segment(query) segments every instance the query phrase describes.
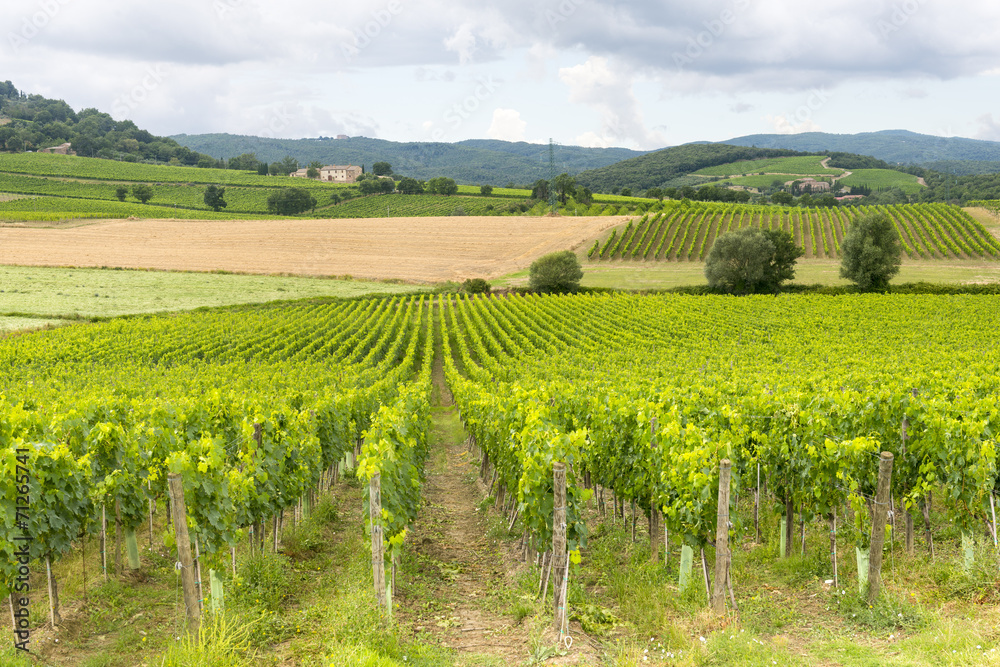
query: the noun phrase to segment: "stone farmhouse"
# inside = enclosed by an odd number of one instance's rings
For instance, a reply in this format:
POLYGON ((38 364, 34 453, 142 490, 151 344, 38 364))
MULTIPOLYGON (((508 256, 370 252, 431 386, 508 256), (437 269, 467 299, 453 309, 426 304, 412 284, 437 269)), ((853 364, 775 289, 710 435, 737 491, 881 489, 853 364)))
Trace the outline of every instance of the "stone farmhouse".
POLYGON ((831 189, 830 183, 823 181, 818 181, 812 178, 804 178, 798 180, 799 189, 804 192, 809 192, 813 193, 822 192, 829 192, 831 189))
MULTIPOLYGON (((362 168, 354 165, 330 165, 319 168, 319 180, 328 182, 347 183, 351 183, 355 182, 362 172, 362 168)), ((308 168, 303 168, 289 175, 293 177, 307 178, 308 168)))

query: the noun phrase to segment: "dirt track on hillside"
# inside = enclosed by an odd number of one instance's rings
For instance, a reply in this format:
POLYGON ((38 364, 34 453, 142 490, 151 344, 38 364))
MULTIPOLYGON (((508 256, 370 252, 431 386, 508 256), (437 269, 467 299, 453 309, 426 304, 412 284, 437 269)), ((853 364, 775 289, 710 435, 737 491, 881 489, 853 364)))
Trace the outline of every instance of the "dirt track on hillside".
POLYGON ((623 221, 622 217, 439 217, 270 221, 112 220, 63 229, 0 227, 0 264, 49 266, 110 267, 336 276, 348 275, 368 279, 396 279, 421 282, 458 281, 473 277, 495 277, 526 268, 537 257, 556 250, 573 249, 597 237, 604 230, 623 221))

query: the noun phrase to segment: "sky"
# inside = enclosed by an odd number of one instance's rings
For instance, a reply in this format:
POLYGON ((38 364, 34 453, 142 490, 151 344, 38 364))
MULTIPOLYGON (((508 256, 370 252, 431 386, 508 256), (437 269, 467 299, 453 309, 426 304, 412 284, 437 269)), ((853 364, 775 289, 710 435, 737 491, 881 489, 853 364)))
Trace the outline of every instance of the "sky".
POLYGON ((781 0, 616 1, 612 0, 143 0, 4 0, 0 8, 0 80, 9 79, 20 90, 65 100, 75 109, 94 107, 159 135, 223 132, 281 138, 350 135, 401 141, 451 141, 486 139, 649 150, 695 141, 719 141, 749 134, 818 131, 846 134, 900 128, 931 135, 1000 140, 1000 3, 977 0, 830 0, 806 4, 781 0))

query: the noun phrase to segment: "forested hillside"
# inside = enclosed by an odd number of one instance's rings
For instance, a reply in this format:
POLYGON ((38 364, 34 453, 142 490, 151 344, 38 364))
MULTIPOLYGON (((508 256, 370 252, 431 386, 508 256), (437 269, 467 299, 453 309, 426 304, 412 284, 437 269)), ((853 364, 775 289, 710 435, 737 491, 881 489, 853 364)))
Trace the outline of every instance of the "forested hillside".
POLYGON ((217 160, 198 153, 168 138, 156 136, 138 127, 130 120, 116 121, 108 114, 92 108, 75 111, 63 100, 48 99, 40 95, 30 95, 18 90, 9 80, 0 84, 0 149, 13 152, 35 151, 69 142, 79 155, 135 162, 141 161, 174 162, 181 165, 215 167, 220 166, 217 160))
POLYGON ((810 132, 795 134, 754 134, 726 140, 724 144, 827 153, 842 152, 871 156, 895 165, 918 165, 940 171, 962 175, 990 173, 1000 171, 1000 142, 971 139, 960 137, 941 137, 921 134, 905 130, 886 130, 853 134, 835 134, 819 132, 810 132))
POLYGON ((609 192, 627 187, 637 192, 670 184, 671 180, 704 168, 742 160, 799 155, 807 154, 787 149, 769 149, 713 144, 696 143, 679 146, 643 155, 602 168, 586 171, 577 176, 578 183, 596 192, 609 192))
MULTIPOLYGON (((428 142, 398 142, 362 137, 339 139, 324 137, 309 139, 281 139, 225 134, 206 134, 202 135, 174 135, 174 139, 193 150, 221 158, 229 158, 250 152, 263 162, 273 162, 289 155, 304 165, 315 161, 325 164, 354 164, 369 167, 376 162, 383 161, 391 164, 394 172, 422 180, 440 176, 449 177, 462 184, 527 185, 550 177, 549 145, 489 140, 469 140, 456 143, 428 142)), ((575 174, 581 171, 609 165, 644 153, 622 148, 587 148, 572 146, 554 146, 555 172, 575 174)))

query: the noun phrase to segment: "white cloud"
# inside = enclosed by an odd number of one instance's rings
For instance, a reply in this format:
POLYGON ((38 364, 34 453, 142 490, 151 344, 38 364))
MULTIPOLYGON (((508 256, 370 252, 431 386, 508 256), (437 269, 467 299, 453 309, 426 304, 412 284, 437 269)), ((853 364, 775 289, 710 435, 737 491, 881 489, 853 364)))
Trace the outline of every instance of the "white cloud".
POLYGON ((632 144, 642 148, 660 148, 666 143, 661 133, 648 130, 645 126, 639 103, 633 92, 633 74, 621 68, 614 69, 607 58, 592 56, 584 63, 573 67, 561 68, 558 76, 570 89, 569 100, 574 103, 586 105, 600 111, 602 124, 600 135, 602 141, 617 145, 632 144))
POLYGON ((977 118, 980 128, 973 138, 992 141, 1000 141, 1000 120, 995 120, 992 113, 987 113, 977 118))
MULTIPOLYGON (((990 110, 989 89, 1000 72, 1000 4, 971 0, 841 0, 791 12, 782 0, 715 0, 626 3, 619 0, 356 0, 350 3, 280 2, 276 0, 172 0, 166 3, 97 0, 6 0, 0 4, 0 58, 17 88, 67 100, 76 109, 92 106, 111 113, 113 102, 142 84, 148 66, 166 65, 170 73, 128 113, 138 124, 158 134, 257 131, 273 122, 269 109, 289 106, 302 109, 283 132, 317 131, 341 123, 352 134, 399 128, 394 140, 423 139, 418 119, 434 118, 438 128, 452 128, 442 116, 483 77, 509 80, 502 96, 480 112, 502 105, 526 115, 539 136, 579 137, 592 144, 660 148, 668 131, 671 141, 729 136, 767 112, 786 112, 798 105, 766 109, 777 98, 803 96, 819 82, 839 91, 872 84, 887 92, 877 111, 832 104, 823 117, 773 116, 769 122, 788 132, 853 124, 853 129, 876 130, 887 126, 932 127, 950 114, 944 107, 990 110), (651 86, 663 92, 659 102, 646 97, 651 86), (934 92, 945 86, 953 93, 946 101, 934 92), (675 52, 692 60, 678 68, 675 52)), ((461 127, 466 136, 482 136, 488 121, 461 127)), ((982 136, 993 136, 993 123, 980 121, 982 136)))
POLYGON ((805 132, 816 132, 821 131, 821 127, 814 122, 811 118, 806 118, 797 123, 794 123, 795 118, 790 119, 784 114, 775 116, 766 115, 765 120, 772 124, 776 133, 781 134, 797 134, 805 132))
POLYGON ((447 50, 454 52, 459 56, 460 64, 468 64, 472 62, 474 54, 476 50, 477 40, 473 31, 473 27, 469 24, 463 24, 456 30, 452 36, 444 40, 444 44, 447 50))
POLYGON ((521 119, 520 112, 512 109, 506 109, 498 108, 494 110, 492 123, 487 132, 487 136, 491 139, 515 142, 524 141, 527 123, 521 119))
POLYGON ((611 142, 605 137, 603 137, 594 132, 588 131, 576 137, 575 141, 576 145, 589 148, 607 148, 612 147, 611 142))

